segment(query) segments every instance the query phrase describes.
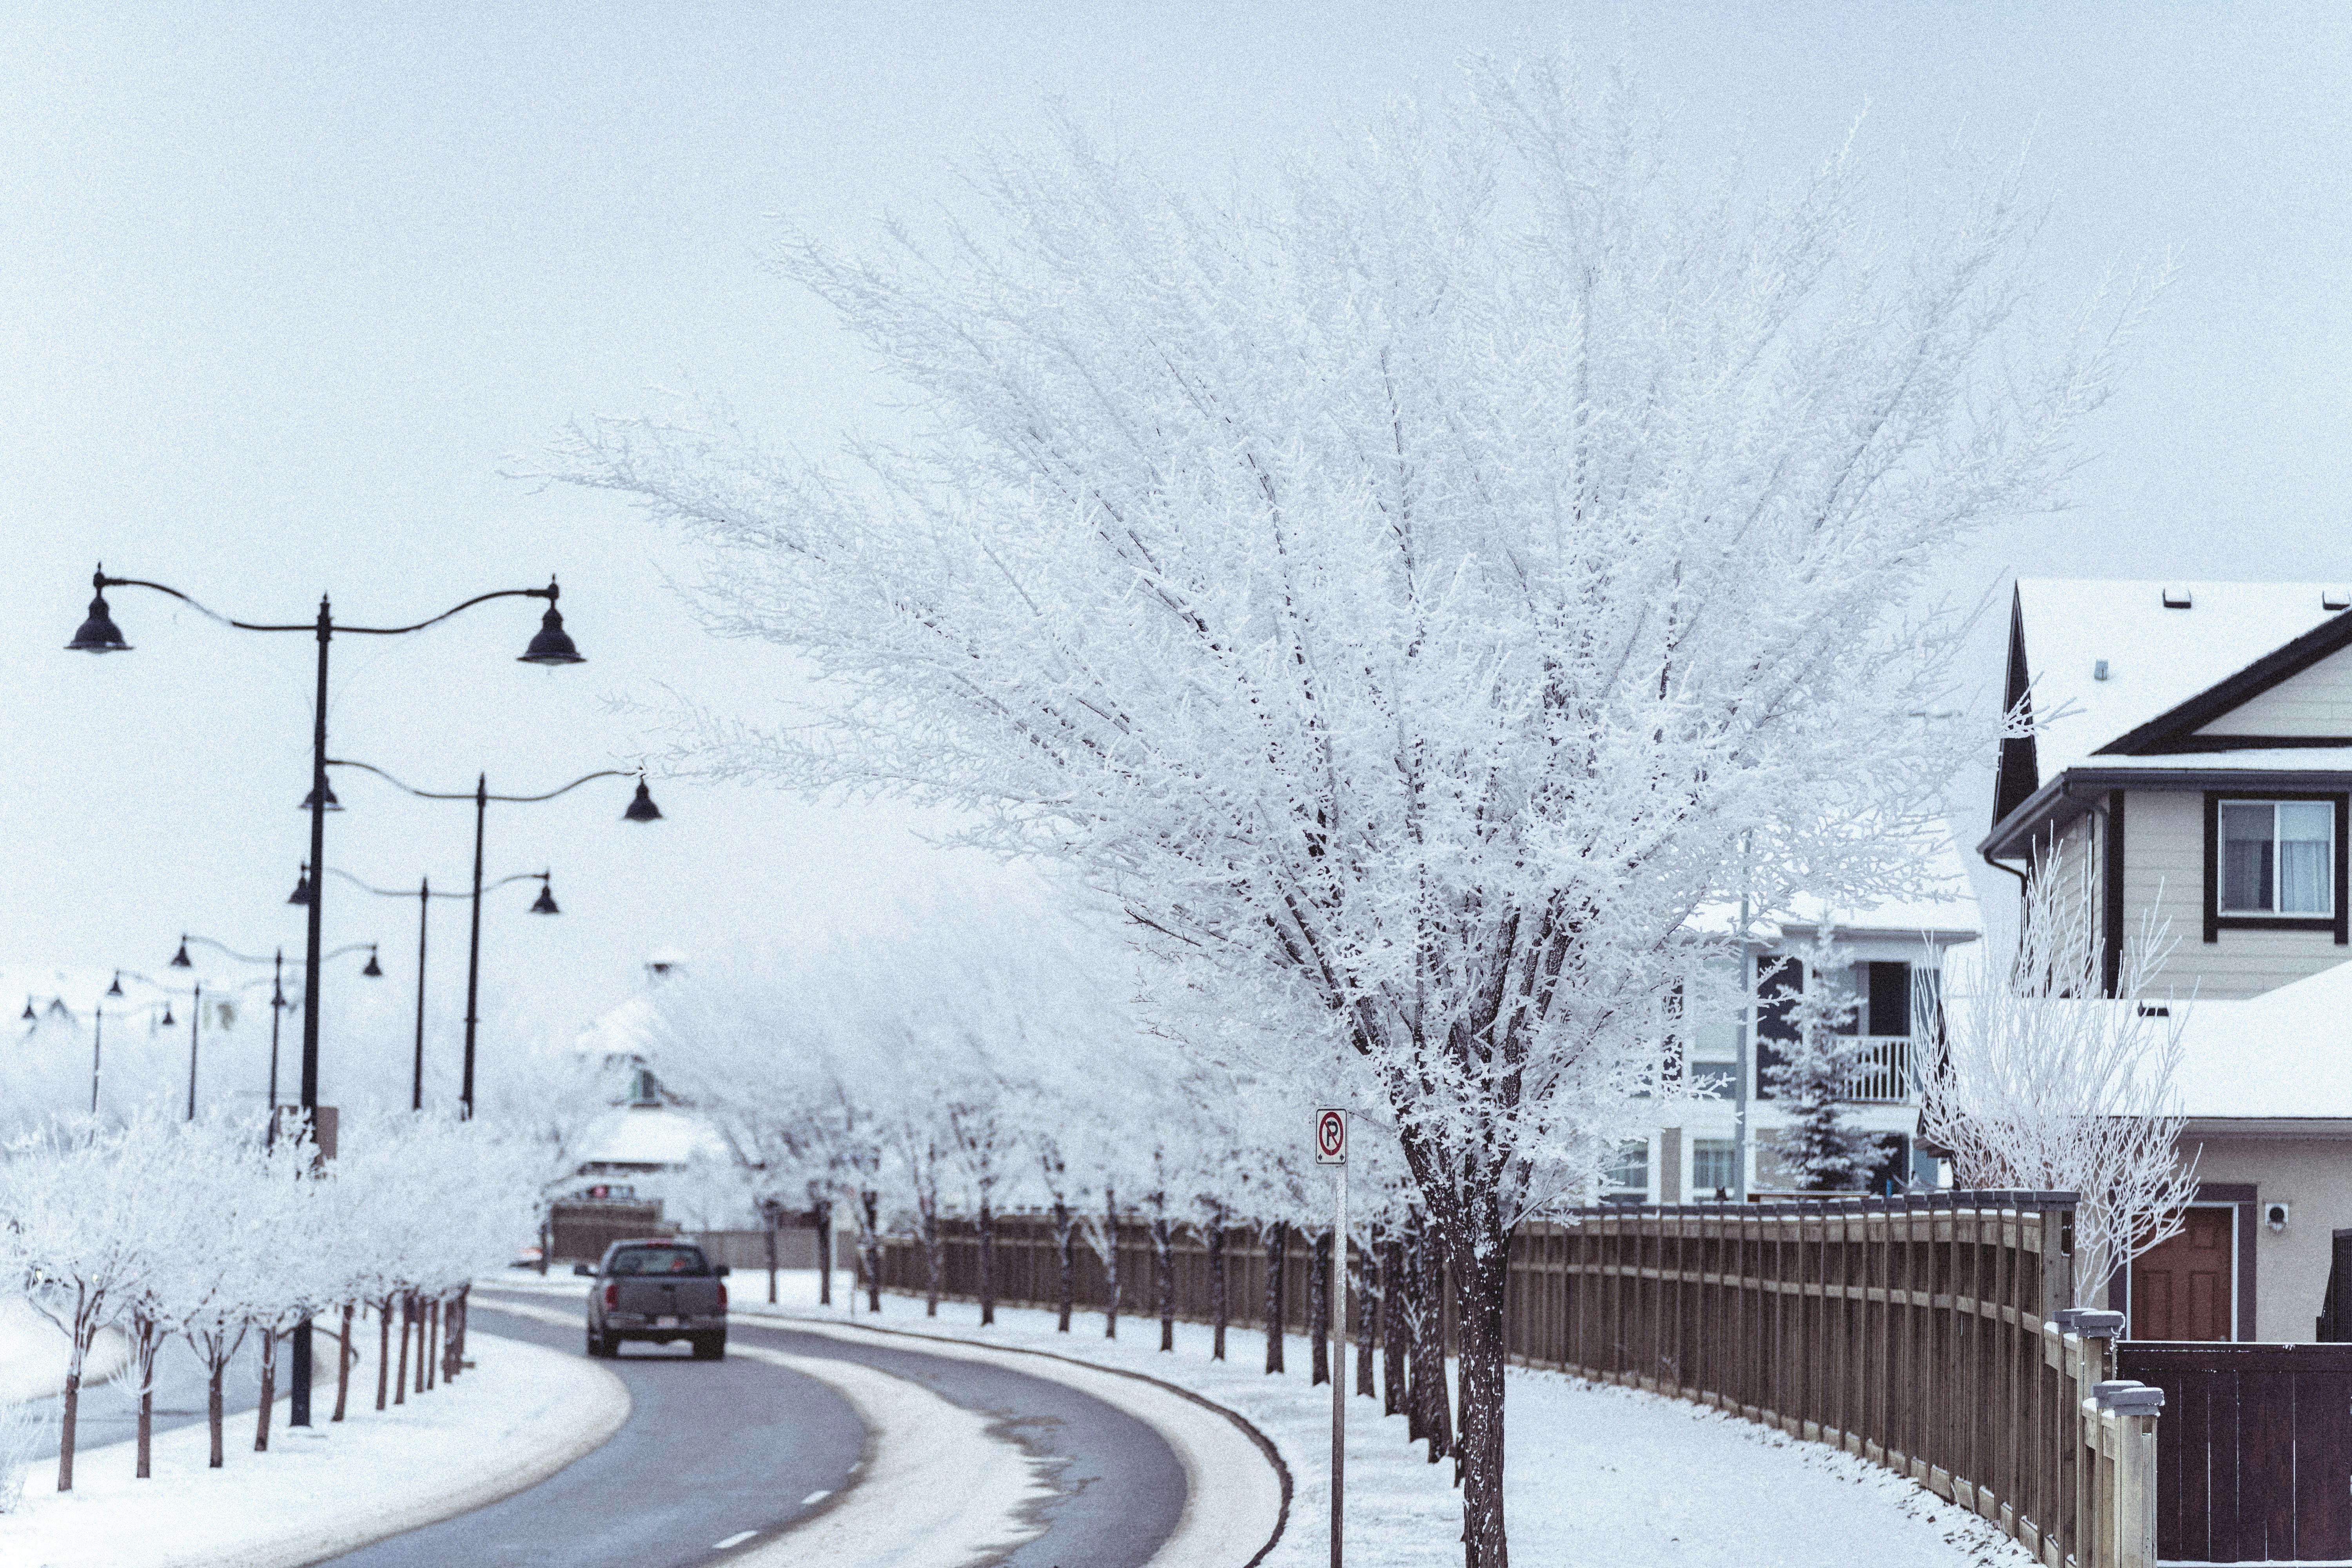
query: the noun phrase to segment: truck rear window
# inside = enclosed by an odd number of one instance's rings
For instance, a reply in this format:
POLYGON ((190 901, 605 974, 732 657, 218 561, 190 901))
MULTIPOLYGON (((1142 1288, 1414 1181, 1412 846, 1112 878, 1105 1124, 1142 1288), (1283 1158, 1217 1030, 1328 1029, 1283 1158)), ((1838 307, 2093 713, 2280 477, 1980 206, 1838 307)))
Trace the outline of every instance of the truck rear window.
POLYGON ((608 1271, 614 1276, 661 1275, 707 1275, 709 1271, 706 1259, 698 1247, 648 1247, 624 1249, 613 1254, 608 1271))

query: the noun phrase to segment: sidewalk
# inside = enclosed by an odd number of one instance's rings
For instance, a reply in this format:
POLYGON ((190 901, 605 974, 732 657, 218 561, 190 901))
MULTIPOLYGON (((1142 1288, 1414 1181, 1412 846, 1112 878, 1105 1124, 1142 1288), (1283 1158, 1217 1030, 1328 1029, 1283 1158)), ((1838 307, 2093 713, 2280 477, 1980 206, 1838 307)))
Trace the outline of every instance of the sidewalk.
POLYGON ((152 1479, 134 1479, 134 1445, 124 1441, 79 1453, 74 1492, 54 1492, 54 1466, 37 1467, 17 1512, 0 1517, 0 1563, 23 1568, 292 1568, 471 1509, 533 1484, 602 1443, 626 1418, 630 1402, 619 1381, 596 1363, 476 1331, 467 1344, 477 1364, 456 1380, 378 1414, 355 1384, 348 1419, 300 1431, 285 1426, 283 1401, 274 1415, 270 1452, 253 1452, 251 1417, 229 1425, 224 1469, 207 1468, 208 1430, 202 1422, 161 1434, 154 1439, 152 1479))

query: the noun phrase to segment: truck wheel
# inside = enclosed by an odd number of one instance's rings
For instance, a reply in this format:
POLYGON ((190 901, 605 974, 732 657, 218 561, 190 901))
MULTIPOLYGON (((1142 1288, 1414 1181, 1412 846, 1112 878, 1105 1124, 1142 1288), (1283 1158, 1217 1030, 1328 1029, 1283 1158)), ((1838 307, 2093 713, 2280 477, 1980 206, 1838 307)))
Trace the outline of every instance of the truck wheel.
POLYGON ((604 1339, 592 1329, 586 1331, 586 1354, 592 1358, 604 1358, 611 1355, 612 1351, 604 1339))
POLYGON ((724 1332, 697 1336, 692 1342, 692 1353, 696 1360, 719 1360, 724 1358, 726 1337, 724 1332))

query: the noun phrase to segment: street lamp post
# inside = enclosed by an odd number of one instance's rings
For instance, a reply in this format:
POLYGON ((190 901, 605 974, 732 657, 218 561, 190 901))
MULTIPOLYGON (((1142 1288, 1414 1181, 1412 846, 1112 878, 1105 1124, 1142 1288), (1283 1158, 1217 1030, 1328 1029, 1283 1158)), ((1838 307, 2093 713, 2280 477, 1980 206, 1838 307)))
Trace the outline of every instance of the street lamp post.
MULTIPOLYGON (((423 1094, 425 985, 425 973, 429 902, 432 898, 471 899, 478 905, 478 894, 435 893, 430 889, 429 878, 420 878, 419 888, 413 894, 404 889, 377 888, 347 872, 331 866, 326 870, 368 893, 378 897, 415 898, 419 900, 418 974, 415 1013, 412 1096, 412 1110, 422 1110, 423 1094)), ((516 873, 488 885, 488 891, 519 881, 537 879, 543 885, 540 898, 531 907, 530 913, 553 914, 562 912, 551 897, 551 872, 536 873, 516 873)), ((475 979, 469 968, 468 989, 471 996, 475 979)))
MULTIPOLYGON (((475 792, 436 792, 417 789, 373 764, 344 759, 328 759, 327 766, 358 767, 421 799, 471 802, 476 805, 477 829, 474 848, 471 923, 464 1051, 460 1098, 461 1118, 469 1119, 473 1115, 478 994, 481 895, 487 807, 489 803, 530 804, 551 800, 593 780, 608 777, 635 777, 637 781, 635 795, 622 815, 623 820, 641 825, 663 819, 641 772, 611 768, 589 773, 556 789, 540 795, 492 795, 487 789, 486 773, 478 774, 475 792)), ((533 912, 557 913, 550 892, 544 889, 533 912)))
MULTIPOLYGON (((186 969, 193 967, 186 947, 192 942, 214 949, 237 962, 255 964, 272 963, 272 1028, 268 1095, 269 1136, 274 1140, 278 1107, 279 1031, 283 1011, 291 1005, 282 994, 283 948, 268 958, 244 953, 209 937, 182 933, 178 950, 167 966, 186 969)), ((376 942, 353 942, 324 954, 326 961, 364 950, 370 957, 361 973, 364 978, 383 978, 376 942)), ((307 868, 289 903, 308 903, 310 895, 307 868)))
MULTIPOLYGON (((104 595, 109 587, 133 586, 160 592, 183 602, 211 619, 236 629, 268 633, 311 633, 317 643, 310 807, 310 865, 324 866, 324 825, 330 796, 326 766, 329 658, 331 638, 339 631, 353 635, 396 636, 424 630, 479 604, 505 597, 540 598, 549 603, 541 627, 519 660, 551 667, 583 662, 557 609, 559 590, 552 577, 547 588, 499 590, 470 598, 431 618, 406 626, 380 627, 338 625, 323 595, 314 621, 308 624, 250 623, 220 615, 180 590, 155 582, 106 575, 101 563, 93 575, 94 599, 67 649, 99 654, 130 650, 130 646, 112 619, 104 595)), ((306 1113, 317 1110, 322 899, 313 893, 307 923, 300 1106, 306 1113)), ((310 1426, 312 1352, 310 1319, 300 1321, 292 1336, 289 1425, 310 1426)))

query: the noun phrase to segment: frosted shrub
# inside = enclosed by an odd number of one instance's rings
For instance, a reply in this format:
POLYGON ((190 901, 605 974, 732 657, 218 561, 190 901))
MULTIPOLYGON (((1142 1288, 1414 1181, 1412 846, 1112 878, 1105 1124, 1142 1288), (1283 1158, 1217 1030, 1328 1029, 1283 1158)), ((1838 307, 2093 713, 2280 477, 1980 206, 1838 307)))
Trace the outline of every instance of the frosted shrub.
POLYGON ((36 1458, 46 1445, 49 1426, 46 1410, 33 1402, 0 1402, 0 1515, 14 1511, 22 1500, 25 1485, 36 1458))

